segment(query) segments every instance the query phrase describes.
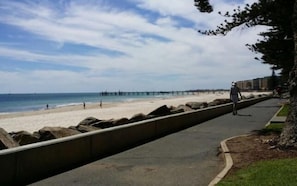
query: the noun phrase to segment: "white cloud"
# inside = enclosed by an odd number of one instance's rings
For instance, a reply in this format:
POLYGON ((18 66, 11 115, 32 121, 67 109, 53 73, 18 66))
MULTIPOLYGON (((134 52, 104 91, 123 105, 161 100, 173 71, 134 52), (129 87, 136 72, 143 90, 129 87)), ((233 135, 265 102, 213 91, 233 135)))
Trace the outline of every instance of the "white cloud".
MULTIPOLYGON (((86 69, 82 72, 75 72, 70 68, 58 71, 50 70, 42 70, 11 72, 0 72, 0 77, 5 76, 10 77, 2 87, 17 87, 17 91, 34 91, 48 92, 53 90, 58 91, 80 91, 129 90, 174 90, 204 88, 228 88, 230 81, 269 75, 269 66, 262 65, 258 62, 252 62, 254 56, 243 44, 256 42, 256 34, 264 28, 258 28, 241 31, 236 29, 225 37, 210 37, 199 35, 194 28, 186 27, 178 17, 197 25, 211 26, 216 25, 223 19, 216 14, 205 15, 198 12, 193 5, 193 0, 182 1, 174 0, 169 2, 153 0, 132 0, 139 8, 154 12, 154 19, 146 13, 139 13, 139 10, 125 9, 118 7, 112 7, 102 1, 87 1, 91 4, 72 2, 60 7, 64 12, 59 11, 53 4, 34 4, 34 8, 29 8, 33 4, 14 3, 6 2, 0 9, 10 10, 17 7, 18 11, 7 15, 1 14, 0 22, 13 25, 32 34, 35 38, 57 43, 54 51, 45 51, 16 47, 6 42, 0 45, 0 59, 30 62, 79 67, 86 69), (109 51, 118 51, 122 55, 114 55, 104 52, 82 54, 78 53, 59 53, 65 45, 73 44, 92 47, 109 51), (27 87, 17 86, 25 82, 30 82, 27 87), (39 87, 37 91, 33 87, 39 87), (43 82, 47 82, 45 87, 43 82)), ((214 0, 215 9, 229 10, 232 6, 221 1, 214 0)))
POLYGON ((130 0, 137 3, 139 7, 143 9, 147 9, 151 11, 155 11, 159 13, 164 16, 171 15, 171 16, 180 15, 184 15, 189 9, 193 9, 194 6, 188 6, 194 4, 194 1, 192 0, 187 0, 183 1, 177 0, 171 0, 170 2, 166 1, 152 0, 130 0))

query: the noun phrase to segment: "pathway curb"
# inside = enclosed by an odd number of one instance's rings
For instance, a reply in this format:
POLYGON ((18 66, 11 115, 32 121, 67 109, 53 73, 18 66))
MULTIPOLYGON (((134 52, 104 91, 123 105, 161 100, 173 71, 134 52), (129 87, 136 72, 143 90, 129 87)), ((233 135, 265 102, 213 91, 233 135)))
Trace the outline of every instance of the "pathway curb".
POLYGON ((232 167, 233 165, 233 160, 229 151, 228 147, 226 143, 227 141, 232 139, 235 138, 243 136, 248 136, 251 134, 243 134, 245 135, 234 136, 226 139, 222 141, 221 141, 220 145, 221 145, 222 152, 224 156, 225 162, 225 166, 223 170, 210 182, 208 186, 214 186, 222 180, 226 175, 232 167))
POLYGON ((267 127, 268 126, 274 123, 284 123, 286 121, 287 117, 285 116, 286 117, 282 116, 277 116, 282 109, 283 109, 284 105, 283 103, 282 106, 280 108, 275 114, 269 121, 265 126, 267 127))
MULTIPOLYGON (((232 167, 233 165, 233 160, 231 156, 230 152, 226 143, 229 140, 239 137, 243 137, 251 135, 252 134, 244 134, 242 135, 234 136, 226 139, 220 142, 220 144, 225 161, 225 166, 223 170, 210 182, 208 186, 214 186, 222 180, 226 175, 232 167)), ((272 122, 277 116, 277 115, 283 107, 285 105, 282 105, 282 106, 269 121, 265 126, 265 127, 271 124, 271 120, 272 122)))

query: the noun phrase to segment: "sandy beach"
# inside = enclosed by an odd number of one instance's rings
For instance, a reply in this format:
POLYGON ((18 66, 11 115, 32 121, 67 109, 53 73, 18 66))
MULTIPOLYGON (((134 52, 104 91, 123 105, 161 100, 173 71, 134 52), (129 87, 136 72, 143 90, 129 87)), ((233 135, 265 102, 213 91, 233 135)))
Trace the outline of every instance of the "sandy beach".
MULTIPOLYGON (((186 95, 169 98, 165 99, 157 98, 130 102, 116 103, 104 103, 101 109, 99 103, 86 105, 85 110, 82 105, 64 107, 52 109, 28 112, 13 113, 9 114, 4 114, 0 115, 0 127, 9 132, 25 131, 32 132, 37 131, 42 128, 46 126, 55 127, 64 127, 75 126, 81 121, 90 116, 100 119, 104 120, 113 119, 119 119, 124 117, 129 118, 138 113, 148 114, 155 109, 163 105, 172 106, 178 106, 182 104, 184 105, 188 102, 210 102, 215 99, 224 98, 229 98, 229 92, 206 92, 193 95, 186 95)), ((245 96, 263 94, 268 94, 271 92, 242 92, 242 95, 245 96)))

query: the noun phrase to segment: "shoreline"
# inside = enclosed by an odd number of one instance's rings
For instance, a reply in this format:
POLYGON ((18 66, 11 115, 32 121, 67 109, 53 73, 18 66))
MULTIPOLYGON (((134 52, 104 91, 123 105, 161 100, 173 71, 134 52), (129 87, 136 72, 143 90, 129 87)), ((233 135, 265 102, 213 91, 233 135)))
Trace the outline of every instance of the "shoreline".
MULTIPOLYGON (((45 108, 37 110, 18 111, 8 112, 0 112, 0 119, 7 118, 18 117, 36 115, 49 113, 53 113, 69 111, 94 109, 96 108, 101 109, 100 104, 100 102, 85 102, 86 106, 85 109, 84 109, 83 105, 83 101, 82 103, 68 104, 63 105, 65 106, 61 106, 51 107, 47 109, 45 108)), ((218 94, 228 92, 226 91, 209 91, 207 92, 196 92, 192 94, 187 94, 170 96, 166 97, 155 97, 145 98, 135 99, 128 101, 107 101, 102 103, 104 108, 115 107, 118 105, 132 103, 151 101, 166 100, 183 98, 186 97, 199 96, 207 94, 218 94)))
MULTIPOLYGON (((84 109, 82 104, 55 108, 44 110, 21 112, 5 114, 0 114, 0 128, 2 128, 8 132, 26 131, 32 133, 46 126, 51 127, 65 127, 76 126, 83 120, 88 117, 93 117, 104 120, 126 118, 130 118, 134 115, 140 113, 147 114, 150 112, 163 105, 174 106, 184 105, 188 102, 210 102, 216 99, 229 98, 229 91, 218 91, 214 92, 209 92, 190 95, 175 96, 167 98, 151 98, 126 102, 104 102, 101 109, 99 103, 92 103, 86 104, 86 108, 84 109)), ((272 92, 242 92, 243 97, 244 96, 264 94, 268 94, 272 92)))

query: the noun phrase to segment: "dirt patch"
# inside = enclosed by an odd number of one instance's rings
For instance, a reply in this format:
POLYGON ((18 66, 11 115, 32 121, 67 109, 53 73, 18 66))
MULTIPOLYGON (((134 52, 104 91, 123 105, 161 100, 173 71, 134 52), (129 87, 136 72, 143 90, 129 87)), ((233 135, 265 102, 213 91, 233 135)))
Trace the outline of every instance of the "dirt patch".
POLYGON ((255 162, 265 160, 279 159, 286 158, 290 158, 297 157, 297 149, 281 150, 275 146, 279 138, 279 134, 274 133, 264 134, 253 133, 253 134, 247 136, 243 136, 237 137, 227 141, 226 143, 229 149, 234 164, 231 169, 228 173, 227 176, 232 174, 236 171, 242 168, 246 167, 255 162))

